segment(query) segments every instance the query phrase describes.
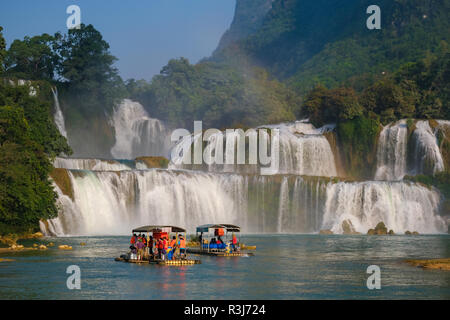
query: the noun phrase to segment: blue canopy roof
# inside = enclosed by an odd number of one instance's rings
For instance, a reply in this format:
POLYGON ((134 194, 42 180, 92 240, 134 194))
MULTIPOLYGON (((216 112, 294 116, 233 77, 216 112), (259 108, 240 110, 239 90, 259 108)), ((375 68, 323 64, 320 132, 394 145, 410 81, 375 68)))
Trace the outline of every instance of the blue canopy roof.
POLYGON ((208 232, 210 228, 211 229, 217 229, 222 228, 228 230, 226 231, 235 232, 240 232, 240 227, 235 225, 227 224, 207 224, 199 226, 196 229, 197 232, 208 232))

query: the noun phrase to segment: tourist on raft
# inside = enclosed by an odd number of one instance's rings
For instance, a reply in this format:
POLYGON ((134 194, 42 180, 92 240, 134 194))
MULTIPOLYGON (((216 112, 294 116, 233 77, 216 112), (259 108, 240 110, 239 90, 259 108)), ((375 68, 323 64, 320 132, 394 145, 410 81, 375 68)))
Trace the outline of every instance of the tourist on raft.
POLYGON ((137 235, 134 233, 131 238, 130 240, 130 244, 134 246, 136 243, 137 239, 137 235))
POLYGON ((185 258, 186 254, 186 239, 185 241, 184 236, 180 235, 179 239, 179 243, 178 245, 180 249, 180 254, 182 258, 185 258))
POLYGON ((159 238, 158 241, 157 245, 158 253, 158 259, 162 259, 162 256, 164 248, 164 244, 161 238, 159 238))
POLYGON ((232 239, 232 246, 234 251, 236 251, 237 247, 237 238, 233 232, 232 239))
POLYGON ((172 260, 174 256, 175 251, 177 244, 176 238, 177 237, 173 236, 172 241, 171 239, 168 245, 168 254, 167 256, 168 260, 172 260))
POLYGON ((136 248, 138 249, 138 260, 143 260, 144 254, 144 248, 145 246, 141 238, 139 238, 136 244, 136 248))

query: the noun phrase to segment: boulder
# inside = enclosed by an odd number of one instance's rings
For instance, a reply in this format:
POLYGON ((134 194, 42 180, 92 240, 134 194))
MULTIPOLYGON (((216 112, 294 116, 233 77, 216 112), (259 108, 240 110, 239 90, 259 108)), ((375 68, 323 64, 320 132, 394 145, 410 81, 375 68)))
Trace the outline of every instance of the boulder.
POLYGON ((0 236, 0 243, 7 244, 5 245, 11 246, 16 244, 18 239, 19 239, 17 235, 13 234, 9 234, 11 235, 0 236))
POLYGON ((392 230, 393 229, 389 230, 388 234, 391 235, 395 235, 394 231, 392 230))
POLYGON ((54 245, 53 241, 52 243, 51 241, 50 244, 49 242, 47 246, 49 247, 53 247, 54 245))
POLYGON ((38 244, 35 243, 34 242, 33 247, 38 247, 38 244))
POLYGON ((377 235, 385 235, 389 232, 388 231, 384 223, 385 222, 379 222, 376 226, 374 230, 377 235))
POLYGON ((405 235, 412 235, 412 233, 411 232, 407 230, 406 232, 405 230, 405 235))
POLYGON ((327 235, 330 235, 334 233, 329 229, 324 229, 326 230, 321 230, 320 229, 319 234, 327 235))
POLYGON ((25 248, 23 247, 25 246, 21 245, 14 244, 10 246, 9 249, 12 250, 21 250, 25 248))
POLYGON ((412 235, 418 235, 420 234, 416 231, 414 231, 413 230, 412 235))
POLYGON ((72 246, 66 245, 61 245, 57 247, 61 250, 72 250, 72 246))
POLYGON ((40 245, 39 248, 41 250, 45 250, 48 248, 44 245, 40 245))
POLYGON ((357 232, 356 231, 351 221, 352 220, 347 219, 342 222, 342 226, 343 234, 352 235, 356 234, 360 234, 361 233, 357 232))
POLYGON ((36 238, 40 238, 44 237, 43 233, 39 232, 37 232, 31 235, 33 236, 31 237, 36 238))
POLYGON ((376 233, 377 232, 373 229, 369 229, 367 233, 367 235, 375 235, 376 233))

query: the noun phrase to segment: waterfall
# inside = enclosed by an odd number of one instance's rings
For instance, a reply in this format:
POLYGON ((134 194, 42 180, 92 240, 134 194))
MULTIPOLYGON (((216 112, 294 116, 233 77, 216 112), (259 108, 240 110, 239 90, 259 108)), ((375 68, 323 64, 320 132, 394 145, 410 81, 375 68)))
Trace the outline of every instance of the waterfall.
POLYGON ((419 121, 415 124, 416 128, 412 134, 413 146, 413 154, 414 156, 412 169, 411 170, 413 174, 427 174, 431 175, 444 170, 444 164, 440 150, 438 145, 437 138, 431 128, 427 119, 423 121, 419 121))
POLYGON ((267 176, 214 173, 187 171, 151 169, 147 170, 107 171, 68 170, 73 193, 73 199, 58 190, 58 206, 61 210, 58 217, 40 225, 44 234, 69 235, 128 234, 131 229, 140 225, 157 224, 170 224, 184 226, 192 233, 197 225, 209 223, 229 223, 241 225, 243 232, 317 232, 321 229, 331 229, 337 233, 341 232, 342 220, 350 219, 358 232, 364 233, 381 221, 398 234, 408 230, 430 233, 445 232, 446 224, 438 214, 440 196, 438 192, 417 184, 402 182, 362 182, 354 183, 342 182, 336 183, 325 178, 275 175, 267 176))
POLYGON ((144 171, 98 172, 90 171, 69 171, 74 197, 73 202, 66 196, 59 197, 59 204, 63 209, 58 218, 51 220, 49 226, 58 225, 58 229, 43 227, 46 234, 61 234, 80 235, 113 234, 128 234, 131 229, 141 225, 156 224, 170 224, 184 226, 192 231, 197 225, 218 221, 242 224, 242 218, 245 214, 245 193, 243 189, 245 185, 245 178, 237 175, 227 176, 215 176, 205 173, 192 173, 153 169, 144 171), (77 219, 72 219, 75 213, 77 219))
POLYGON ((439 193, 417 184, 402 182, 369 182, 347 183, 328 184, 322 227, 338 233, 342 232, 342 221, 350 219, 356 231, 366 233, 369 228, 374 228, 378 222, 383 221, 387 227, 397 233, 402 233, 408 230, 413 230, 423 233, 435 233, 445 231, 445 221, 438 214, 440 198, 439 193))
POLYGON ((280 197, 278 215, 278 226, 277 230, 278 232, 282 232, 283 231, 284 219, 283 219, 286 214, 288 210, 289 202, 289 196, 288 181, 287 177, 283 177, 280 190, 280 197))
POLYGON ((58 96, 58 92, 56 87, 52 88, 54 87, 51 88, 54 99, 55 111, 54 116, 54 120, 56 125, 58 129, 61 134, 62 135, 67 138, 67 133, 66 131, 64 117, 62 111, 60 107, 58 96))
POLYGON ((375 180, 401 180, 406 173, 407 167, 407 139, 408 131, 406 123, 406 120, 401 120, 397 122, 390 124, 384 127, 380 134, 377 150, 377 168, 375 176, 375 180))
POLYGON ((428 120, 420 120, 415 123, 415 128, 408 142, 408 130, 405 119, 386 125, 380 133, 377 149, 377 166, 374 180, 386 180, 390 181, 401 180, 406 174, 413 175, 424 174, 431 175, 444 170, 444 162, 438 143, 436 132, 440 130, 445 134, 446 129, 449 125, 449 121, 441 120, 436 120, 437 126, 435 133, 431 128, 428 120))
POLYGON ((133 159, 140 156, 163 156, 167 158, 170 146, 170 132, 160 120, 151 118, 140 103, 132 101, 128 99, 124 99, 119 106, 115 108, 111 123, 115 130, 115 137, 116 141, 111 150, 113 157, 120 159, 133 159))
POLYGON ((116 160, 94 159, 86 159, 68 158, 56 157, 52 165, 56 168, 62 168, 74 170, 80 170, 103 171, 120 171, 136 169, 148 169, 144 162, 139 161, 129 160, 116 160))
MULTIPOLYGON (((279 174, 289 174, 330 177, 337 176, 336 166, 333 152, 329 143, 323 133, 333 130, 334 125, 330 125, 317 129, 312 124, 300 121, 293 123, 285 123, 258 127, 257 129, 280 129, 279 174)), ((226 136, 223 132, 220 139, 217 134, 212 136, 207 142, 206 146, 203 150, 209 149, 213 155, 220 149, 224 157, 224 164, 203 165, 203 166, 187 164, 182 164, 183 160, 191 156, 190 152, 183 154, 182 151, 186 146, 193 145, 188 137, 184 138, 174 146, 174 154, 177 156, 172 157, 170 168, 177 169, 194 169, 215 172, 241 173, 243 174, 258 173, 258 165, 242 164, 237 164, 236 160, 237 156, 236 147, 238 143, 238 133, 226 136), (227 159, 233 160, 234 156, 233 164, 227 164, 227 159)), ((247 138, 245 142, 246 146, 245 150, 248 150, 248 143, 251 138, 247 138)), ((202 135, 196 135, 193 140, 198 141, 202 135)))

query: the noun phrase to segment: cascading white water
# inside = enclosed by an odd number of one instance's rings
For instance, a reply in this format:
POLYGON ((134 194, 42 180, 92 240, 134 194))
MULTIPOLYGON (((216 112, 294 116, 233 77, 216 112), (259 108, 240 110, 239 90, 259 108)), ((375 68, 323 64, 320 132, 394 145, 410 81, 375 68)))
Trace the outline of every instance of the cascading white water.
POLYGON ((55 110, 54 119, 56 125, 58 129, 61 134, 62 135, 67 138, 67 130, 66 132, 64 117, 62 111, 60 107, 58 96, 58 92, 56 86, 54 89, 53 87, 51 88, 54 99, 55 110))
POLYGON ((68 196, 60 197, 60 203, 63 209, 58 218, 51 221, 51 226, 58 226, 57 230, 52 228, 43 231, 50 234, 58 234, 58 230, 63 230, 64 234, 76 235, 115 234, 128 234, 132 228, 140 225, 151 224, 169 224, 185 226, 192 230, 198 225, 213 221, 226 221, 234 223, 245 214, 239 206, 245 202, 238 199, 246 195, 241 190, 245 184, 244 177, 235 175, 228 177, 202 173, 193 174, 164 170, 135 171, 116 172, 69 172, 74 194, 74 201, 67 204, 68 196), (77 218, 71 219, 75 211, 77 218))
POLYGON ((403 182, 388 182, 334 183, 323 179, 289 176, 266 176, 210 173, 151 169, 142 171, 134 170, 116 172, 88 171, 69 171, 74 201, 59 192, 60 216, 40 226, 46 234, 94 235, 99 234, 128 234, 133 227, 148 224, 168 224, 185 226, 191 232, 200 224, 226 222, 241 225, 244 232, 317 232, 321 229, 331 229, 336 232, 341 232, 342 220, 350 219, 358 232, 365 232, 383 220, 388 228, 400 233, 409 230, 425 233, 443 232, 446 224, 437 214, 439 203, 439 193, 419 185, 403 182))
POLYGON ((118 159, 133 159, 140 156, 162 156, 167 157, 170 147, 170 132, 160 120, 151 118, 140 103, 132 101, 128 99, 124 99, 120 105, 115 110, 111 120, 111 123, 115 130, 115 137, 116 141, 111 150, 111 154, 118 159))
POLYGON ((98 159, 88 159, 66 158, 56 157, 52 165, 56 168, 62 168, 74 170, 80 170, 103 171, 119 171, 137 169, 147 169, 147 166, 142 162, 130 160, 128 161, 123 161, 98 159))
POLYGON ((402 180, 407 171, 407 144, 408 129, 406 124, 406 120, 401 120, 397 122, 390 124, 384 127, 380 134, 377 150, 377 168, 375 176, 375 180, 402 180))
POLYGON ((280 197, 278 215, 278 225, 277 230, 280 234, 283 230, 284 220, 284 216, 288 213, 289 209, 289 194, 288 179, 287 177, 283 177, 283 179, 281 183, 280 192, 280 197))
MULTIPOLYGON (((317 129, 309 123, 299 121, 294 123, 285 123, 276 125, 264 126, 257 128, 280 129, 279 165, 278 174, 289 174, 330 177, 337 176, 336 166, 333 152, 329 143, 323 133, 333 130, 334 126, 330 125, 317 129)), ((181 150, 186 150, 188 146, 193 146, 194 142, 191 143, 189 137, 181 140, 174 148, 173 156, 171 160, 170 168, 177 169, 183 168, 188 169, 202 169, 209 172, 250 173, 259 173, 258 165, 241 164, 237 164, 237 153, 236 149, 239 141, 239 136, 236 132, 230 135, 220 134, 222 138, 218 138, 219 134, 214 135, 207 141, 207 145, 205 149, 209 148, 212 154, 217 153, 217 150, 222 149, 223 159, 224 164, 220 164, 206 165, 199 168, 192 165, 183 165, 183 160, 191 157, 191 153, 187 152, 183 154, 181 150)), ((198 141, 201 137, 201 135, 197 135, 191 140, 198 141)), ((249 137, 245 143, 248 146, 249 137)))
POLYGON ((414 161, 412 169, 412 174, 433 174, 444 170, 444 164, 439 147, 437 143, 437 139, 429 124, 429 121, 425 120, 423 121, 419 121, 415 124, 416 128, 412 134, 414 161))
POLYGON ((338 233, 342 233, 342 221, 350 219, 357 232, 366 233, 369 228, 374 228, 378 222, 383 221, 387 227, 397 233, 414 230, 423 233, 436 233, 445 231, 445 221, 438 214, 440 198, 439 193, 417 184, 402 182, 369 182, 347 183, 342 182, 335 184, 331 184, 327 187, 327 191, 322 227, 338 233))

